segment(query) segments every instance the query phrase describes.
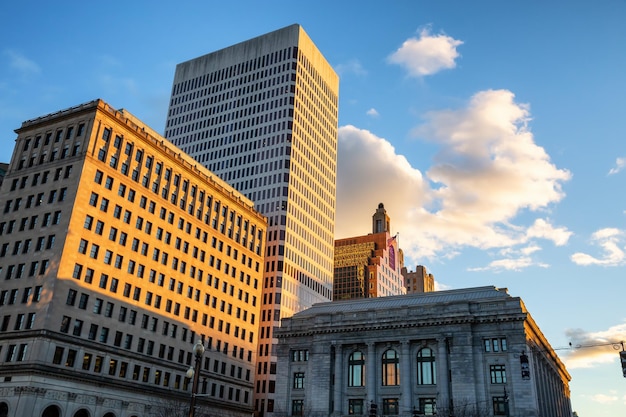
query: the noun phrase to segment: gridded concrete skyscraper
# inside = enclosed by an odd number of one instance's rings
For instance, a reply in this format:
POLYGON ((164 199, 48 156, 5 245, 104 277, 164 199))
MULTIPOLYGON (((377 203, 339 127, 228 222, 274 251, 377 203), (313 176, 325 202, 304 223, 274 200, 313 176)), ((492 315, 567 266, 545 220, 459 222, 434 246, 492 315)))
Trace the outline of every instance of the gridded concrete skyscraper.
POLYGON ((168 139, 254 202, 257 209, 268 218, 267 242, 255 394, 257 411, 272 412, 276 370, 274 330, 278 327, 280 318, 287 317, 316 303, 332 299, 338 115, 338 76, 299 24, 287 27, 180 64, 176 68, 165 132, 168 139))

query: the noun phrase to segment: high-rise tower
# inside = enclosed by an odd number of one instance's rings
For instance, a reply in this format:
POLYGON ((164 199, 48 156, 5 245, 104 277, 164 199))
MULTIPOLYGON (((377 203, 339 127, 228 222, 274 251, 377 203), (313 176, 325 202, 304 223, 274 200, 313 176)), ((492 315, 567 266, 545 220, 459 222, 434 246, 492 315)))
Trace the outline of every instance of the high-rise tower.
POLYGON ((338 76, 299 24, 287 27, 180 64, 176 70, 164 136, 253 201, 257 209, 268 218, 268 224, 255 393, 255 404, 259 412, 273 412, 276 368, 274 331, 281 317, 287 317, 317 302, 332 300, 332 294, 338 115, 338 76))

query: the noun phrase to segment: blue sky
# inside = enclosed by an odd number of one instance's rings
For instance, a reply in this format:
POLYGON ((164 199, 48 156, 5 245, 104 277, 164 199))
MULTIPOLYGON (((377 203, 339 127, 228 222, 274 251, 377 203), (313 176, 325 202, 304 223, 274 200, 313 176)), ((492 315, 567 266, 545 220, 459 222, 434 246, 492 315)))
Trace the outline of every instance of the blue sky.
POLYGON ((625 127, 626 57, 626 1, 509 1, 295 1, 59 2, 52 4, 25 0, 0 4, 4 24, 0 28, 0 161, 9 162, 16 130, 23 121, 98 98, 129 111, 162 133, 175 64, 294 23, 301 24, 340 76, 337 238, 368 233, 377 203, 384 202, 410 269, 422 263, 434 274, 439 288, 497 285, 522 298, 531 313, 572 374, 572 405, 581 417, 622 415, 626 404, 626 380, 621 376, 617 351, 610 347, 568 349, 569 344, 584 346, 626 340, 626 316, 623 305, 626 240, 626 194, 622 191, 626 173, 625 127))

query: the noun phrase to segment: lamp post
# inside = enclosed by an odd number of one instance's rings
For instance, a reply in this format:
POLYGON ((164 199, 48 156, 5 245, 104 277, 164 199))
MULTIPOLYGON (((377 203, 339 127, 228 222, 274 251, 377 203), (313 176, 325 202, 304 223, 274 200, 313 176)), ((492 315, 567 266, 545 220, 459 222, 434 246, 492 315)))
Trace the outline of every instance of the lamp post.
POLYGON ((190 402, 190 406, 188 416, 190 417, 194 417, 195 413, 196 396, 197 392, 200 370, 201 359, 205 351, 205 348, 200 338, 196 343, 193 348, 193 352, 195 359, 194 365, 189 368, 186 373, 186 377, 192 378, 192 389, 190 402))

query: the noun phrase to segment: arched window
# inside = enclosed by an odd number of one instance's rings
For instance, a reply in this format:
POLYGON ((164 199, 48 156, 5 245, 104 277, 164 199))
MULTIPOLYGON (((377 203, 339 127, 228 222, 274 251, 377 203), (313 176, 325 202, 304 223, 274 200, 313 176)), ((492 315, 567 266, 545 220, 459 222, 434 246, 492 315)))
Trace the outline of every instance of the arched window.
POLYGON ((433 351, 429 348, 423 348, 418 352, 417 357, 417 385, 431 385, 436 384, 436 364, 435 357, 433 351))
POLYGON ((108 412, 102 417, 116 417, 114 413, 110 412, 108 412))
POLYGON ((8 417, 8 404, 4 402, 0 403, 0 417, 8 417))
POLYGON ((73 417, 91 417, 87 409, 81 408, 73 414, 73 417))
POLYGON ((382 357, 382 385, 385 386, 399 385, 399 357, 396 351, 392 349, 388 349, 390 350, 385 351, 382 357))
POLYGON ((51 405, 47 407, 46 408, 42 413, 42 417, 60 417, 61 415, 59 407, 55 405, 51 405))
POLYGON ((348 382, 348 386, 353 387, 359 387, 365 385, 365 358, 362 352, 358 351, 354 351, 349 357, 348 361, 349 371, 348 382))

